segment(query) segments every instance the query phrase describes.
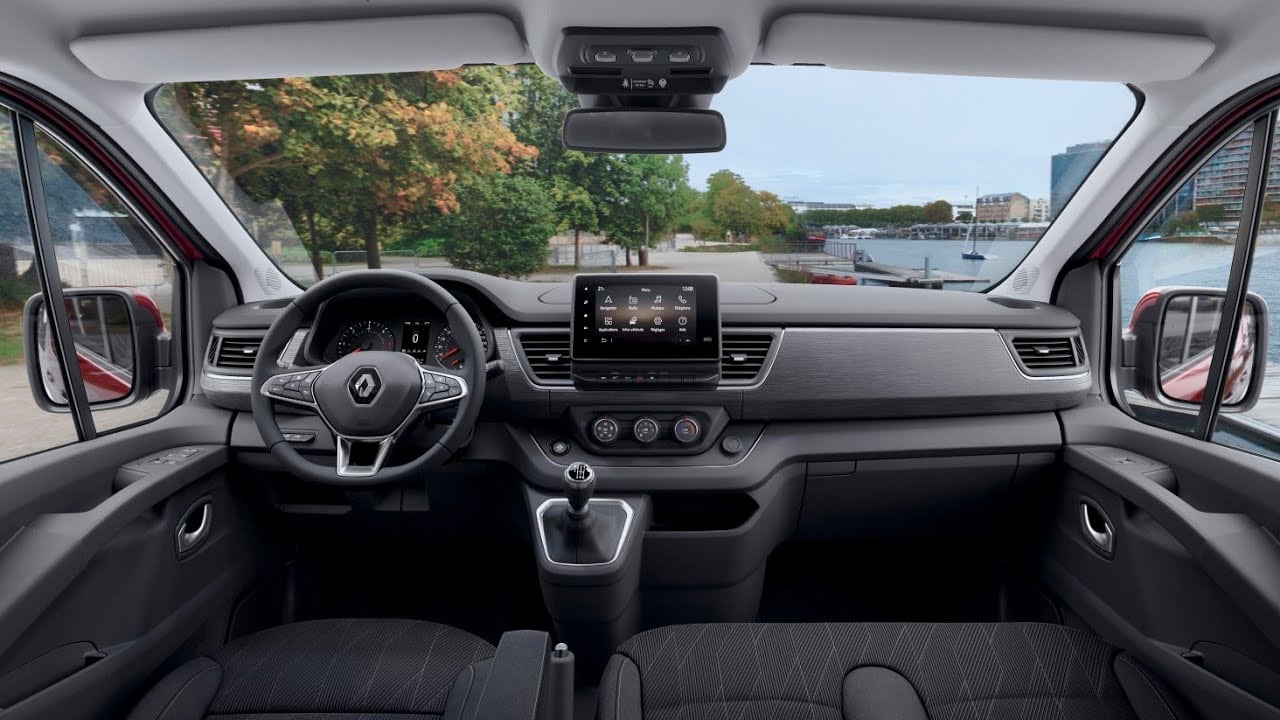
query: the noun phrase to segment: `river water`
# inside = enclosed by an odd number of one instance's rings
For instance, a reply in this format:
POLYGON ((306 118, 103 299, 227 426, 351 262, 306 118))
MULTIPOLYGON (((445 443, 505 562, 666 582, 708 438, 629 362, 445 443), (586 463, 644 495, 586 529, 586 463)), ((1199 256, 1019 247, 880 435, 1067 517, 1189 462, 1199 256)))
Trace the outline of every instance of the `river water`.
MULTIPOLYGON (((1137 300, 1148 290, 1163 286, 1194 286, 1222 288, 1226 285, 1232 253, 1230 245, 1156 242, 1137 243, 1129 252, 1120 270, 1122 318, 1127 321, 1137 300)), ((964 240, 922 240, 891 238, 878 238, 855 241, 858 247, 870 254, 875 261, 906 268, 924 268, 927 258, 930 268, 982 278, 980 283, 947 283, 948 290, 982 290, 1000 281, 1010 273, 1036 243, 1029 240, 980 240, 977 248, 987 256, 987 260, 965 260, 960 256, 968 243, 964 240)), ((1268 341, 1270 363, 1280 363, 1280 244, 1264 244, 1256 247, 1250 289, 1268 302, 1270 309, 1268 341)))

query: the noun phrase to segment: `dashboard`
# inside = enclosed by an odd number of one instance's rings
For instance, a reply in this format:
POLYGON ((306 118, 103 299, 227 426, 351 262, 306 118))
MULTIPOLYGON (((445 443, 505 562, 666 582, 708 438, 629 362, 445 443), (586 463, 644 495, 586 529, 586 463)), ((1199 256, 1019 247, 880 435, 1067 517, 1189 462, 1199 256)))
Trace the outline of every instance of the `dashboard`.
MULTIPOLYGON (((374 351, 402 352, 411 356, 424 366, 456 371, 465 368, 471 360, 457 343, 453 329, 435 307, 415 296, 383 291, 360 291, 346 293, 321 306, 303 351, 307 359, 315 363, 331 363, 351 353, 374 351)), ((484 346, 486 363, 492 354, 492 330, 472 302, 462 301, 476 322, 476 327, 484 346)))

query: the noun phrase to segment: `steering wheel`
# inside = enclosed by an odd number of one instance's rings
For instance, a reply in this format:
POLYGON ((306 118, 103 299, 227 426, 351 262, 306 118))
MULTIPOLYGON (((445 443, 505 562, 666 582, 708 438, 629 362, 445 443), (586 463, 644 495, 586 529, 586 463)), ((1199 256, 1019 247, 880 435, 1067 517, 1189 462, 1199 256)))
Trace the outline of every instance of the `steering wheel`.
POLYGON ((315 482, 346 486, 371 486, 412 477, 443 464, 469 440, 482 404, 486 375, 484 347, 472 318, 458 301, 434 281, 417 274, 392 270, 345 271, 316 284, 289 302, 269 328, 255 360, 251 395, 253 417, 264 441, 276 459, 297 477, 315 482), (363 288, 382 288, 410 292, 430 302, 443 314, 461 349, 470 360, 458 374, 423 368, 412 356, 398 352, 374 351, 351 353, 328 365, 283 369, 276 361, 303 322, 313 319, 322 303, 346 291, 363 288), (306 408, 316 413, 335 435, 337 454, 333 469, 304 459, 282 436, 275 413, 275 402, 306 408), (383 467, 396 440, 425 412, 457 405, 452 424, 431 448, 402 465, 383 467))

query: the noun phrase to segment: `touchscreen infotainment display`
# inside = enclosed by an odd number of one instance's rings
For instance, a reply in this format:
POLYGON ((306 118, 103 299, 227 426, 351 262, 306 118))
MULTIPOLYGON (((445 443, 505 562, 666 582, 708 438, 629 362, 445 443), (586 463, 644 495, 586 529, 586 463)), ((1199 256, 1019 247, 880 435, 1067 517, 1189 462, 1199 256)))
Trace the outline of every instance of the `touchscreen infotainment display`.
POLYGON ((711 275, 643 275, 627 277, 616 275, 580 275, 575 280, 574 360, 718 360, 720 352, 720 336, 717 279, 711 275))

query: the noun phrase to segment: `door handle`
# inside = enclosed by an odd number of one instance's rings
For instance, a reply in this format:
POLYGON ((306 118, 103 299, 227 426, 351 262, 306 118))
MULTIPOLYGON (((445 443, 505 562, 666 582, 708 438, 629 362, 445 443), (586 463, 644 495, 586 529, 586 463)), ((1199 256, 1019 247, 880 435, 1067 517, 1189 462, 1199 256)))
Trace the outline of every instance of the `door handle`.
POLYGON ((212 528, 213 505, 211 498, 202 498, 191 505, 183 515, 176 528, 175 534, 177 555, 181 558, 189 554, 199 547, 208 537, 212 528))
POLYGON ((1082 498, 1079 507, 1080 522, 1083 535, 1094 550, 1107 559, 1113 558, 1115 546, 1115 534, 1113 525, 1109 518, 1096 501, 1089 498, 1082 498))

